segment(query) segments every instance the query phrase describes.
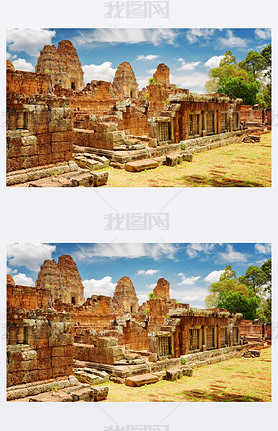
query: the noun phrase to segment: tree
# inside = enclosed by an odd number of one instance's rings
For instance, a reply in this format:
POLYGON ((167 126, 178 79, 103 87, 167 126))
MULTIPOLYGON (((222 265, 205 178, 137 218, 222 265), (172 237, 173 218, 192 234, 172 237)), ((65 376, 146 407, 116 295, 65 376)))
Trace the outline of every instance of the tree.
POLYGON ((229 98, 239 98, 243 99, 243 104, 250 105, 254 105, 261 86, 259 82, 250 78, 249 82, 240 76, 231 77, 224 77, 224 76, 219 79, 219 83, 218 92, 226 94, 229 98))
POLYGON ((262 57, 264 58, 264 63, 265 75, 271 82, 272 68, 272 45, 270 44, 264 48, 261 52, 262 57))
POLYGON ((239 62, 239 68, 240 68, 252 73, 252 75, 255 80, 259 77, 261 73, 265 68, 266 64, 264 56, 256 51, 250 51, 247 55, 244 61, 239 62))
POLYGON ((254 294, 261 293, 262 287, 266 282, 266 275, 264 271, 256 266, 250 266, 247 270, 245 274, 243 276, 239 277, 239 281, 252 288, 254 294))
POLYGON ((229 264, 225 269, 218 282, 210 284, 209 293, 205 300, 207 306, 212 307, 225 308, 231 313, 242 313, 244 319, 255 320, 257 310, 261 302, 259 295, 254 294, 252 287, 241 282, 236 276, 236 273, 229 264))
POLYGON ((259 295, 254 295, 246 296, 243 292, 239 291, 234 292, 230 291, 221 292, 219 300, 218 307, 227 309, 231 313, 243 313, 243 319, 252 320, 256 319, 256 313, 261 301, 259 295))

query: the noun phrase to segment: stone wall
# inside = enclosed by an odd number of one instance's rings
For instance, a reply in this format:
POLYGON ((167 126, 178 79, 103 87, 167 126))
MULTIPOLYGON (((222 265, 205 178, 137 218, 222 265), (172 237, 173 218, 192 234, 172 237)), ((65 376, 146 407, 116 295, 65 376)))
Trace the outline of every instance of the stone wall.
POLYGON ((69 107, 69 100, 65 99, 59 99, 55 96, 43 96, 41 95, 28 97, 16 95, 9 93, 7 96, 7 172, 64 162, 72 160, 73 140, 73 132, 72 111, 69 107))
POLYGON ((9 309, 7 319, 7 386, 19 385, 62 376, 68 376, 72 374, 73 356, 72 343, 73 345, 72 330, 72 326, 69 322, 69 315, 65 313, 59 313, 53 310, 35 310, 28 312, 18 309, 9 309))
POLYGON ((17 95, 21 94, 26 96, 44 94, 49 94, 51 91, 52 85, 50 76, 47 74, 37 73, 22 71, 14 71, 8 68, 6 78, 6 90, 7 94, 10 93, 17 94, 17 95))

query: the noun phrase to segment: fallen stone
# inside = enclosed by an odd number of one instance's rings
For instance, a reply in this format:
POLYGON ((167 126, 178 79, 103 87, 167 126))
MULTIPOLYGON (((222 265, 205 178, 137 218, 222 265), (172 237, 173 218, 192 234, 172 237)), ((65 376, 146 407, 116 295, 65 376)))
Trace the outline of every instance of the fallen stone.
POLYGON ((123 169, 125 168, 125 164, 123 163, 118 162, 114 162, 112 161, 109 166, 110 166, 117 169, 123 169))
POLYGON ((139 172, 150 169, 153 169, 159 166, 159 163, 156 161, 152 159, 145 159, 136 161, 132 162, 129 162, 125 164, 125 170, 131 172, 139 172))
POLYGON ((75 371, 74 374, 77 379, 81 382, 89 383, 89 384, 93 385, 97 384, 102 383, 102 379, 98 376, 93 374, 91 374, 81 371, 75 371))
POLYGON ((118 377, 112 376, 110 376, 110 381, 111 381, 118 384, 124 384, 125 382, 125 378, 118 377))
POLYGON ((192 377, 193 375, 193 370, 192 368, 188 366, 183 366, 185 367, 182 367, 183 376, 192 377))
POLYGON ((108 172, 106 171, 102 172, 94 172, 92 173, 94 184, 93 182, 94 187, 96 187, 101 186, 106 184, 108 180, 108 172))
POLYGON ((163 371, 159 371, 152 373, 160 378, 158 379, 160 380, 165 380, 166 378, 166 370, 161 370, 163 371))
POLYGON ((173 369, 166 370, 166 380, 170 381, 174 381, 183 377, 183 370, 180 368, 171 368, 173 369))
POLYGON ((192 162, 193 160, 193 154, 190 152, 186 151, 182 151, 181 154, 181 155, 183 159, 183 161, 192 162))
POLYGON ((91 401, 94 399, 94 393, 93 388, 89 387, 83 387, 81 388, 80 388, 72 390, 71 394, 73 401, 73 402, 82 401, 90 402, 91 401))
POLYGON ((164 155, 162 156, 155 157, 152 159, 156 161, 160 164, 158 165, 165 165, 166 163, 166 156, 164 155))
POLYGON ((260 357, 260 352, 261 354, 260 350, 255 350, 251 349, 253 350, 249 350, 249 354, 250 353, 255 357, 260 357))
POLYGON ((86 187, 92 187, 94 184, 94 176, 90 173, 92 172, 87 172, 75 176, 70 180, 73 187, 83 186, 86 187))
POLYGON ((133 387, 140 387, 146 384, 150 384, 155 383, 159 380, 159 377, 157 375, 153 374, 144 374, 142 375, 134 376, 126 378, 125 381, 125 385, 133 387))
POLYGON ((93 392, 93 399, 95 402, 100 401, 101 401, 107 398, 109 390, 109 387, 107 386, 104 386, 100 387, 93 387, 91 388, 93 392))
POLYGON ((178 155, 166 155, 166 166, 176 166, 179 162, 180 164, 181 159, 178 155))

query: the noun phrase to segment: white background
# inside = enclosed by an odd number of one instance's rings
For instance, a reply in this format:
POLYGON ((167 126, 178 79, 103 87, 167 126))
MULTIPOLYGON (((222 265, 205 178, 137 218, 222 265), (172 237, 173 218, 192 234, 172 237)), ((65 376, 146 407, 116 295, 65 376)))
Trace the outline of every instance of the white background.
MULTIPOLYGON (((40 430, 101 430, 116 423, 122 426, 130 424, 151 425, 161 423, 170 427, 168 431, 178 431, 189 428, 199 430, 237 429, 251 428, 255 430, 273 426, 277 404, 277 339, 273 344, 273 403, 80 403, 5 403, 5 287, 6 281, 5 244, 13 242, 258 242, 271 242, 273 246, 274 273, 273 284, 274 313, 273 322, 278 322, 276 301, 277 211, 277 126, 273 128, 273 187, 269 189, 214 189, 210 188, 178 189, 133 189, 67 189, 5 188, 5 129, 4 125, 5 101, 5 29, 19 27, 71 28, 76 27, 90 28, 101 27, 187 27, 256 28, 273 27, 273 78, 277 75, 277 10, 274 0, 266 2, 255 0, 248 2, 235 0, 231 2, 219 1, 193 1, 170 0, 170 19, 104 19, 105 10, 103 1, 50 1, 44 2, 15 0, 1 5, 1 92, 0 96, 1 108, 0 184, 1 220, 1 257, 0 261, 1 279, 1 326, 0 330, 1 352, 1 396, 0 401, 2 429, 25 431, 36 428, 40 430), (163 206, 170 215, 170 231, 104 231, 104 215, 114 211, 112 207, 120 213, 135 212, 159 212, 163 206)), ((277 97, 273 98, 273 112, 278 114, 277 97)), ((277 78, 273 86, 273 95, 277 95, 277 78)))

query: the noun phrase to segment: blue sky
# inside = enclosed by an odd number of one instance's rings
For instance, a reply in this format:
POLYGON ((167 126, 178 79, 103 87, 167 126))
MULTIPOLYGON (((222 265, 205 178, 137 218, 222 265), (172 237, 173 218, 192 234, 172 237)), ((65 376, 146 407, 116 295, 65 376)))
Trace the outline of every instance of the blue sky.
POLYGON ((21 70, 33 71, 40 51, 44 45, 53 44, 57 46, 58 42, 63 39, 68 39, 72 41, 78 53, 85 75, 85 83, 89 82, 93 79, 112 81, 117 66, 124 61, 128 61, 132 65, 140 88, 146 85, 159 63, 166 63, 171 69, 171 82, 183 88, 189 88, 191 92, 204 92, 204 85, 208 77, 209 68, 217 67, 222 57, 229 48, 240 62, 250 50, 260 51, 271 42, 271 29, 172 29, 168 28, 140 29, 98 28, 100 29, 11 29, 7 30, 7 58, 13 61, 16 69, 21 70))
POLYGON ((57 259, 61 254, 70 254, 76 262, 79 271, 85 288, 85 298, 97 293, 112 296, 117 281, 124 276, 129 276, 134 284, 140 303, 146 300, 159 278, 165 278, 170 282, 171 290, 171 297, 195 307, 205 307, 204 300, 208 293, 209 284, 218 280, 226 265, 230 264, 239 276, 246 272, 247 268, 251 265, 261 266, 271 255, 271 244, 261 244, 250 243, 230 244, 224 243, 220 244, 210 243, 182 244, 178 243, 146 244, 142 243, 138 244, 79 244, 63 243, 35 244, 11 244, 7 246, 7 271, 14 277, 16 284, 29 285, 34 285, 41 264, 47 259, 57 259))

